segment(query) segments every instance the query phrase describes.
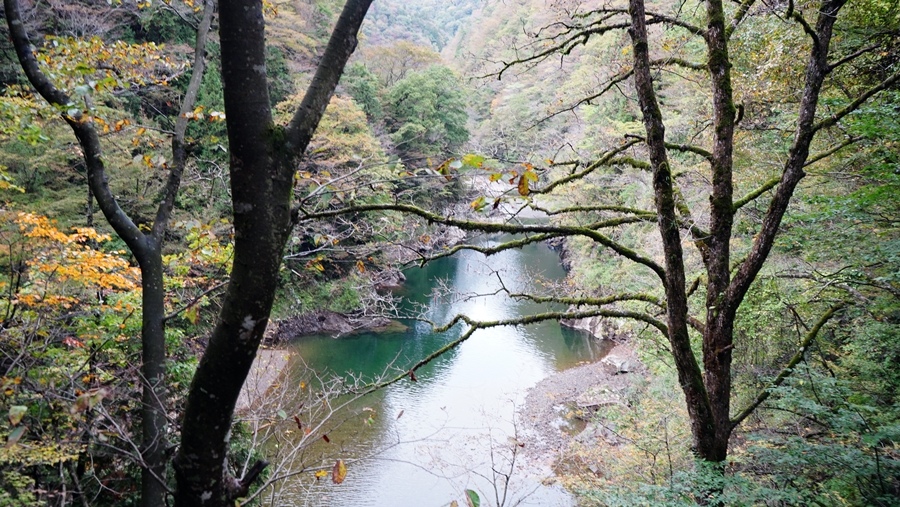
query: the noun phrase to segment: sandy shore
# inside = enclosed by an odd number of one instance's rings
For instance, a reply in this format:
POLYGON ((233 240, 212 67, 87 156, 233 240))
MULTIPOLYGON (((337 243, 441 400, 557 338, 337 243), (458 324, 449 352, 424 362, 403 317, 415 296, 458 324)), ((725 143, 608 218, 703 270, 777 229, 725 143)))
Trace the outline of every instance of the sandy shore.
POLYGON ((281 375, 291 356, 291 352, 280 349, 259 349, 238 399, 235 410, 236 414, 250 409, 252 404, 263 397, 269 389, 281 375))

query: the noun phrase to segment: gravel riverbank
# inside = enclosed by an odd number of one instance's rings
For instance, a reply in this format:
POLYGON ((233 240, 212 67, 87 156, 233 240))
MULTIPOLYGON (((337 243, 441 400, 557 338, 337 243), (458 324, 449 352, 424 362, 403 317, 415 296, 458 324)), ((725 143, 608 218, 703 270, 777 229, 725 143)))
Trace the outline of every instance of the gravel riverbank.
POLYGON ((624 402, 620 396, 632 383, 646 375, 646 368, 640 363, 630 346, 618 343, 602 361, 578 366, 555 374, 541 381, 529 391, 524 405, 519 412, 520 434, 517 439, 525 444, 523 450, 526 458, 548 468, 552 468, 558 456, 564 454, 570 443, 576 438, 583 443, 588 439, 602 437, 582 432, 595 407, 624 402))

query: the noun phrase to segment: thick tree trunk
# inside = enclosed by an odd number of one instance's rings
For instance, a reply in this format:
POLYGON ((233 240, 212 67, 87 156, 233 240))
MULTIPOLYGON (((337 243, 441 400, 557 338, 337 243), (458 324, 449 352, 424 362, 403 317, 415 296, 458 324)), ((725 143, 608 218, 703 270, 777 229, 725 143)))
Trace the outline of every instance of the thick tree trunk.
POLYGON ((704 380, 707 390, 715 428, 712 434, 703 435, 697 450, 699 456, 708 461, 719 462, 725 460, 730 432, 729 418, 730 412, 732 352, 733 348, 733 316, 724 310, 724 297, 730 281, 730 248, 734 213, 733 206, 733 162, 735 109, 731 82, 731 66, 727 42, 724 7, 721 0, 708 0, 707 5, 707 29, 705 35, 708 57, 707 65, 712 89, 713 133, 713 147, 710 165, 712 184, 710 199, 710 234, 706 242, 708 249, 705 261, 707 274, 706 327, 702 343, 704 370, 704 380))
POLYGON ((652 85, 643 0, 631 0, 629 9, 632 20, 631 33, 635 56, 634 79, 647 133, 647 144, 654 176, 654 192, 666 263, 665 284, 669 338, 691 421, 694 449, 698 457, 709 462, 722 462, 726 458, 730 436, 735 424, 730 418, 731 378, 734 326, 737 310, 768 255, 794 190, 804 175, 803 170, 816 129, 815 114, 819 93, 829 69, 827 57, 833 24, 844 0, 831 0, 823 3, 815 28, 803 25, 813 41, 795 139, 790 151, 780 184, 751 251, 732 281, 730 247, 735 209, 733 199, 733 155, 735 119, 725 14, 721 0, 707 1, 707 29, 703 32, 708 52, 708 67, 713 101, 713 148, 709 156, 712 186, 710 198, 710 231, 701 251, 707 274, 706 321, 702 332, 703 370, 702 375, 691 350, 687 327, 687 301, 684 283, 683 255, 675 212, 675 193, 666 155, 663 121, 652 85))
POLYGON ((220 36, 222 51, 222 73, 231 159, 230 166, 235 233, 234 264, 218 321, 191 385, 182 427, 182 444, 175 461, 177 487, 175 506, 228 506, 250 484, 229 476, 225 467, 234 407, 265 330, 273 302, 284 247, 292 226, 291 200, 294 170, 320 120, 349 58, 356 46, 356 35, 372 0, 350 0, 346 4, 305 97, 290 126, 285 129, 274 125, 269 104, 265 66, 265 47, 262 5, 259 0, 229 0, 220 2, 220 36))
POLYGON ((652 82, 644 4, 643 0, 631 0, 629 9, 632 25, 629 31, 634 49, 634 78, 647 136, 647 142, 653 174, 653 183, 659 230, 661 235, 665 260, 665 273, 664 282, 669 341, 678 374, 679 382, 684 393, 691 423, 693 446, 699 456, 715 458, 715 447, 716 423, 701 371, 691 347, 688 326, 688 310, 680 226, 677 219, 674 185, 665 147, 665 128, 652 82))

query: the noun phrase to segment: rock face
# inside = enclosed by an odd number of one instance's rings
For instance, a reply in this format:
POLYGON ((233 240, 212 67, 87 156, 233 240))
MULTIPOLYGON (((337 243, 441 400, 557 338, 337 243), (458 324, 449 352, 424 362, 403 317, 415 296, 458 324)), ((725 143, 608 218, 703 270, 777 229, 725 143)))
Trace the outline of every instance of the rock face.
POLYGON ((545 242, 553 251, 557 252, 560 258, 560 262, 566 273, 571 272, 572 266, 572 255, 565 238, 553 238, 545 242))
POLYGON ((398 269, 389 269, 379 273, 373 277, 373 283, 376 291, 381 292, 389 292, 400 289, 406 280, 406 277, 403 272, 398 269))
POLYGON ((352 316, 326 310, 320 310, 302 314, 279 322, 277 328, 272 334, 271 341, 275 343, 281 343, 301 336, 318 335, 329 335, 336 338, 342 336, 363 332, 375 332, 402 331, 407 327, 396 321, 383 317, 361 316, 352 316))
POLYGON ((578 319, 561 319, 559 323, 563 326, 586 332, 601 340, 609 340, 621 343, 627 341, 628 335, 623 329, 620 323, 613 319, 597 316, 578 319))

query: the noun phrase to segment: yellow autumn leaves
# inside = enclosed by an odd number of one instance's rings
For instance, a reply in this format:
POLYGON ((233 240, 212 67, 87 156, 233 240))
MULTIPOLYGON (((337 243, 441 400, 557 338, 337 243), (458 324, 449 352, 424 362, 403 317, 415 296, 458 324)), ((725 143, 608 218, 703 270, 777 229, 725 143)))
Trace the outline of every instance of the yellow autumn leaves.
MULTIPOLYGON (((33 242, 37 242, 39 247, 27 262, 36 271, 61 283, 71 283, 82 287, 105 290, 132 290, 138 286, 139 275, 136 268, 130 266, 126 260, 115 253, 108 253, 89 247, 91 243, 98 244, 111 240, 108 235, 100 234, 91 228, 74 228, 72 233, 64 233, 57 229, 55 223, 49 218, 28 213, 17 213, 15 220, 23 236, 33 242)), ((20 300, 26 295, 20 295, 20 300)))

